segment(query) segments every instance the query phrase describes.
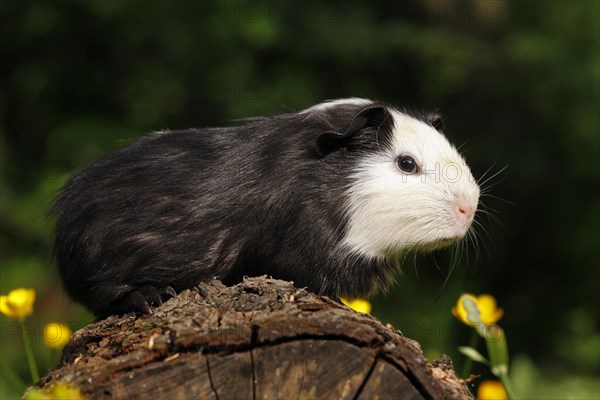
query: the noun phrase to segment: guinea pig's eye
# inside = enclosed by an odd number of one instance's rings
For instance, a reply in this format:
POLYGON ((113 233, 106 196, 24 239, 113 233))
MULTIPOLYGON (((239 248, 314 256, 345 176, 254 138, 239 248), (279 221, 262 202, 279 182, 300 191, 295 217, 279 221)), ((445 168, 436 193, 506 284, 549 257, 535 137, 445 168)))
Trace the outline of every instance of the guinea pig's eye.
POLYGON ((397 160, 399 168, 404 172, 413 174, 418 172, 418 165, 414 158, 408 155, 404 155, 397 158, 399 159, 397 160))

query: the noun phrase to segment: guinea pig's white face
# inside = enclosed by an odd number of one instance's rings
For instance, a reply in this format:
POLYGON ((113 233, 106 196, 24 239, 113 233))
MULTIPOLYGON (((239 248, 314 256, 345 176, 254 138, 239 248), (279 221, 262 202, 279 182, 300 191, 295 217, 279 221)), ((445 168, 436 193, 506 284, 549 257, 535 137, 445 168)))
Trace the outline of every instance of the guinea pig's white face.
POLYGON ((480 190, 468 167, 458 152, 441 133, 426 123, 395 110, 390 110, 394 120, 394 131, 389 143, 381 143, 381 152, 365 156, 358 164, 353 174, 353 183, 348 192, 348 209, 349 223, 343 243, 354 252, 369 257, 382 257, 401 254, 409 250, 430 250, 448 245, 465 236, 470 227, 477 209, 480 190))

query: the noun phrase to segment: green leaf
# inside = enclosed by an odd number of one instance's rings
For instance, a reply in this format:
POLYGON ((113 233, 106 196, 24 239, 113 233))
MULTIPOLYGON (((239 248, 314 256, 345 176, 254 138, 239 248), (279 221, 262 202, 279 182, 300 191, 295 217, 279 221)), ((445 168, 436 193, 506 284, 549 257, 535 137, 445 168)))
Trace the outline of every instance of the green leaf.
POLYGON ((509 358, 506 337, 503 330, 497 325, 490 325, 485 328, 485 333, 484 338, 486 341, 492 371, 497 377, 508 373, 508 368, 509 358))
POLYGON ((475 349, 471 347, 465 346, 463 346, 458 348, 459 352, 460 352, 467 357, 473 361, 482 363, 486 365, 489 365, 489 361, 480 353, 475 349))

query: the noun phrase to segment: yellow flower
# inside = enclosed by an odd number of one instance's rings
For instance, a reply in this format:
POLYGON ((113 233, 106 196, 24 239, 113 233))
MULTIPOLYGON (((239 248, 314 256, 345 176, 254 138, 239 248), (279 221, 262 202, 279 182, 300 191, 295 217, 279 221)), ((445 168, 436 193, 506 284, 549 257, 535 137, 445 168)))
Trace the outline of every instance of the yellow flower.
POLYGON ((486 380, 481 383, 478 388, 477 395, 477 400, 508 400, 508 395, 501 382, 499 381, 486 380))
POLYGON ((349 300, 344 298, 340 298, 341 301, 346 305, 358 312, 363 313, 369 314, 370 313, 372 309, 372 305, 371 304, 368 300, 362 299, 349 300))
POLYGON ((495 299, 493 296, 486 294, 481 295, 477 297, 471 294, 463 294, 458 300, 456 305, 452 310, 452 314, 462 322, 467 325, 471 326, 475 326, 475 321, 469 321, 467 313, 462 300, 466 297, 473 301, 476 305, 480 313, 480 320, 486 325, 494 324, 502 318, 503 314, 503 308, 497 308, 497 304, 495 299))
POLYGON ((68 342, 72 334, 72 332, 68 325, 61 323, 53 322, 46 325, 43 330, 43 340, 46 346, 55 349, 62 349, 68 342))
POLYGON ((26 400, 86 400, 88 398, 82 394, 77 386, 71 385, 61 381, 60 381, 50 388, 40 389, 35 389, 33 388, 28 390, 23 397, 26 400))
POLYGON ((5 296, 0 296, 0 312, 13 319, 22 319, 28 316, 32 313, 35 299, 35 290, 33 289, 18 288, 11 291, 5 296))

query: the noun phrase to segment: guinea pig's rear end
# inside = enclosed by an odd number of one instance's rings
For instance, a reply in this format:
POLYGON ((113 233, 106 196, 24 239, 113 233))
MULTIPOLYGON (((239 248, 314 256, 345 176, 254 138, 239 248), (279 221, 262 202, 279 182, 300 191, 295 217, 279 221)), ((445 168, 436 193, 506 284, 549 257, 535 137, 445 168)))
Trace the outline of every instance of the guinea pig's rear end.
POLYGON ((372 100, 350 98, 323 103, 297 113, 253 119, 237 127, 158 132, 138 140, 109 155, 74 176, 62 190, 52 210, 57 215, 55 251, 61 278, 68 294, 99 316, 132 311, 148 312, 175 293, 216 277, 231 285, 246 276, 268 275, 290 281, 317 293, 332 296, 363 296, 392 284, 399 258, 409 251, 427 251, 445 246, 463 238, 471 226, 478 205, 479 189, 462 158, 441 132, 441 119, 436 114, 410 115, 372 100))

